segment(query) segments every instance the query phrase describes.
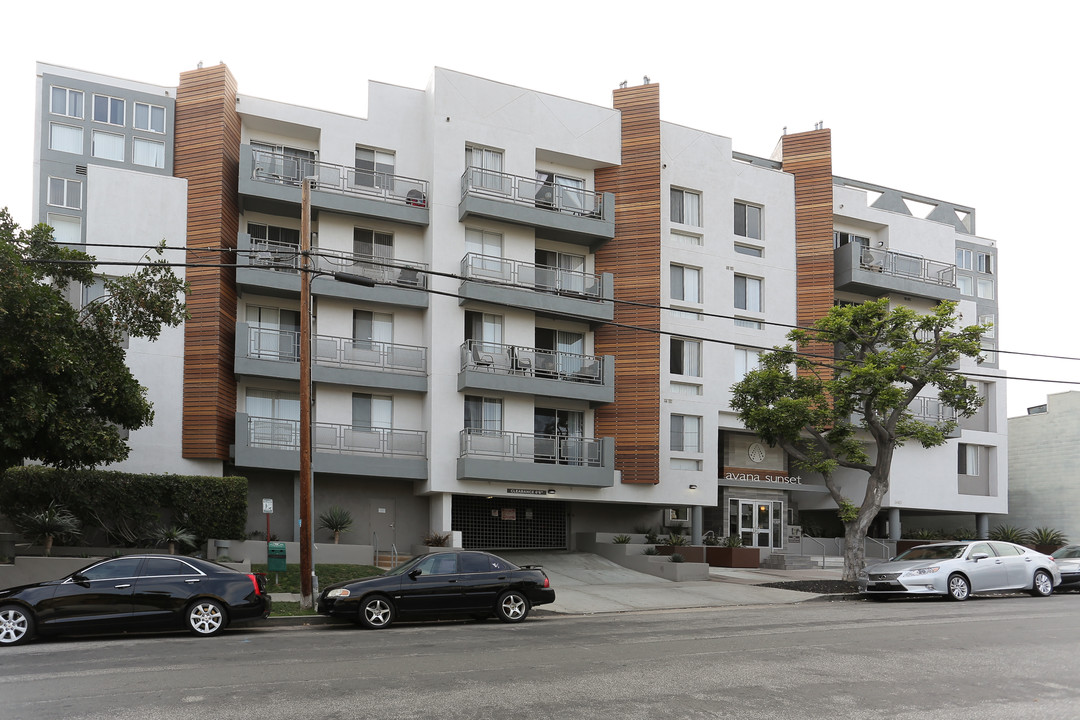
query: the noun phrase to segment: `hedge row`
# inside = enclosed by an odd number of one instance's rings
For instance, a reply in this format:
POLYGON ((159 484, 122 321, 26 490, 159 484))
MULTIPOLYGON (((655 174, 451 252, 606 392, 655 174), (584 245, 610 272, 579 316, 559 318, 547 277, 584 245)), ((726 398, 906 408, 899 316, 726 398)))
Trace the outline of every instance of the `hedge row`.
POLYGON ((211 538, 244 538, 247 515, 247 478, 144 474, 97 470, 63 470, 38 466, 11 468, 0 474, 0 513, 11 518, 30 512, 39 512, 55 500, 81 520, 84 531, 99 527, 110 542, 133 546, 144 538, 153 527, 168 523, 185 527, 201 541, 211 538))

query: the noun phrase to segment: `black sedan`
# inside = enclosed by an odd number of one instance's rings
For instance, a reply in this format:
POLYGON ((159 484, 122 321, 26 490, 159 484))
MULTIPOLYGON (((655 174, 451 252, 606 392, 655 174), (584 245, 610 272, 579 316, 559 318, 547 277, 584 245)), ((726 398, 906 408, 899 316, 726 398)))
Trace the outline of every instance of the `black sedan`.
POLYGON ((265 575, 243 573, 207 560, 165 555, 129 555, 93 563, 64 578, 0 591, 0 645, 16 645, 28 641, 37 634, 84 634, 106 632, 156 630, 185 628, 197 636, 213 636, 231 623, 266 618, 272 604, 266 592, 265 575))
POLYGON ((544 571, 538 566, 518 566, 487 552, 464 551, 460 552, 440 552, 419 556, 379 576, 339 583, 328 587, 319 595, 317 611, 321 614, 349 619, 371 629, 387 628, 395 619, 410 617, 472 616, 478 619, 494 615, 504 622, 513 623, 524 621, 532 606, 554 602, 555 594, 544 571))

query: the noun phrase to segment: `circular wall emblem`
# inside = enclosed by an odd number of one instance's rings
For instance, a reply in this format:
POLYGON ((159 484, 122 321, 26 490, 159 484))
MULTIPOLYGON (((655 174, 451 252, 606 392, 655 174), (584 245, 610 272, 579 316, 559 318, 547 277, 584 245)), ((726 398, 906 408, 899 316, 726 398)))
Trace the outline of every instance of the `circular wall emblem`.
POLYGON ((757 463, 761 463, 765 458, 765 448, 759 443, 755 442, 750 445, 748 449, 748 455, 751 461, 757 463))

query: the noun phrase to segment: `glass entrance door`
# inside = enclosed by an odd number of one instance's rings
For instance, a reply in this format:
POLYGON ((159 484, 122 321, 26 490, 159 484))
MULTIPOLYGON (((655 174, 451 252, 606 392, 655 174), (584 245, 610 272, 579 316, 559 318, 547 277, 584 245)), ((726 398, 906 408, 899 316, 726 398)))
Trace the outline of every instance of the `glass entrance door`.
POLYGON ((729 509, 729 535, 740 537, 744 546, 750 547, 773 548, 782 548, 783 502, 773 501, 731 499, 729 509))

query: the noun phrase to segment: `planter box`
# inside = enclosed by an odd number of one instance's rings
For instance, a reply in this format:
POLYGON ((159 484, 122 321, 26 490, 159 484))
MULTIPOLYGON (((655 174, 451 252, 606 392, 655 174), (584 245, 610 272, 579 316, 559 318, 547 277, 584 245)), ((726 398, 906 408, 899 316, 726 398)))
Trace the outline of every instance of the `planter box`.
POLYGON ((677 553, 681 555, 686 562, 705 562, 705 546, 683 546, 655 545, 658 555, 670 557, 673 554, 677 553))
POLYGON ((703 562, 713 567, 756 568, 760 567, 760 550, 756 548, 741 547, 731 548, 716 546, 678 546, 656 545, 658 555, 669 556, 675 553, 681 554, 686 562, 703 562))

